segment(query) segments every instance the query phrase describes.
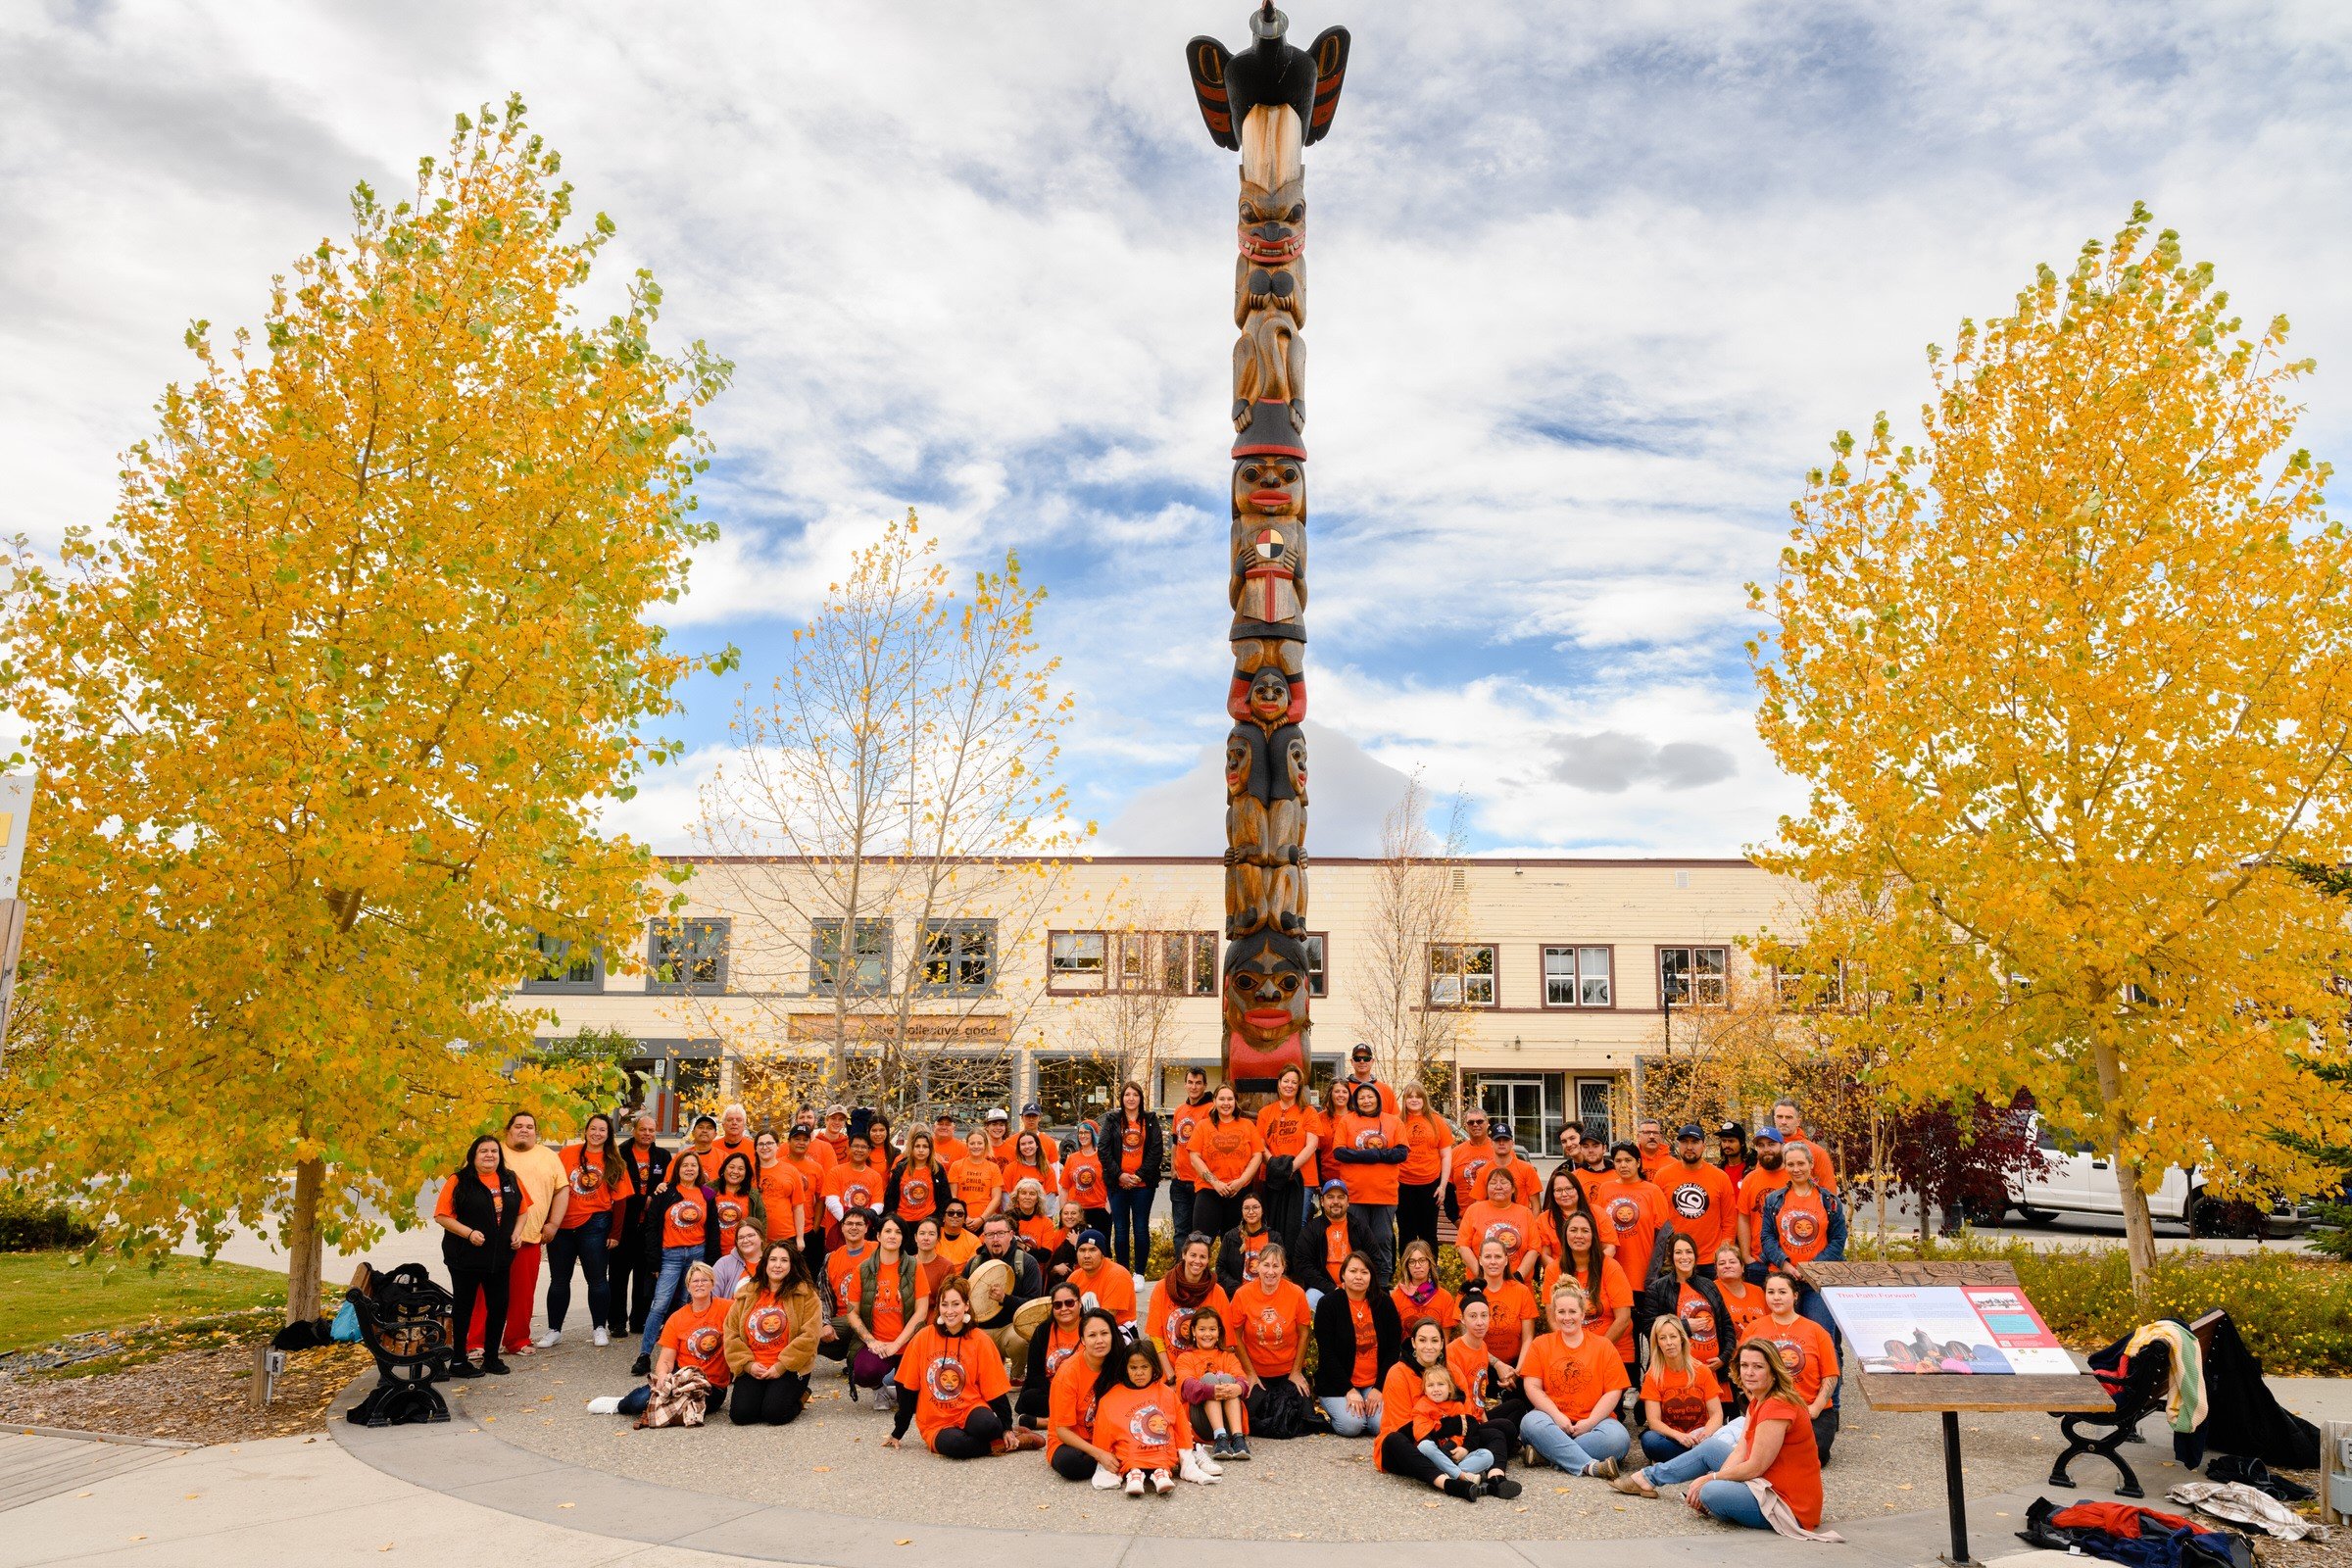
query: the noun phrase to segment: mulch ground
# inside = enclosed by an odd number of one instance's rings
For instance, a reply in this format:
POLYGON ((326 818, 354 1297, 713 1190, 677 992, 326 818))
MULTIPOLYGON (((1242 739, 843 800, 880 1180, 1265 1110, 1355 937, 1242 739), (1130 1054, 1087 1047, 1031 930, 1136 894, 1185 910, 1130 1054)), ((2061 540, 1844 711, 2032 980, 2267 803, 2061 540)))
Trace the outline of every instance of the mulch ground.
POLYGON ((69 1373, 0 1372, 0 1424, 37 1425, 128 1436, 157 1437, 200 1444, 227 1443, 318 1431, 334 1396, 354 1378, 370 1369, 369 1355, 358 1346, 339 1346, 291 1354, 267 1409, 251 1408, 252 1346, 240 1344, 169 1351, 138 1364, 75 1376, 69 1373))

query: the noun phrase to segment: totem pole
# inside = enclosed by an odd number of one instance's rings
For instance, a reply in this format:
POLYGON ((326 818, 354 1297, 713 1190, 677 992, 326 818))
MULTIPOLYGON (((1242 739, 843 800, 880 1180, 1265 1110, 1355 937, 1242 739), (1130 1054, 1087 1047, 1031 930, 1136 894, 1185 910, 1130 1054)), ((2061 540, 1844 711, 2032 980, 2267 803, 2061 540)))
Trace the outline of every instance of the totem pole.
POLYGON ((1304 641, 1306 516, 1303 377, 1305 296, 1302 149, 1326 135, 1338 102, 1350 40, 1345 28, 1329 27, 1304 51, 1286 42, 1288 18, 1268 0, 1250 20, 1252 43, 1238 55, 1208 36, 1193 39, 1187 57, 1202 117, 1215 143, 1242 154, 1236 281, 1229 599, 1235 666, 1226 706, 1235 722, 1226 749, 1227 836, 1222 1006, 1225 1075, 1243 1090, 1270 1088, 1284 1067, 1308 1067, 1306 788, 1304 641))

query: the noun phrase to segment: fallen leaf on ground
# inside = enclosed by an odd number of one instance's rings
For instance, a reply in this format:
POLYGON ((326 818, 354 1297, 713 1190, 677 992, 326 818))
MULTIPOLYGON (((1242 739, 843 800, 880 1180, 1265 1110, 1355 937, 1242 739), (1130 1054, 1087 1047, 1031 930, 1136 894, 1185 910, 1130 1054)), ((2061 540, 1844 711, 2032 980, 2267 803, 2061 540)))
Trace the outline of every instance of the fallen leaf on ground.
POLYGON ((895 1541, 893 1544, 903 1546, 911 1544, 911 1538, 900 1538, 895 1541))

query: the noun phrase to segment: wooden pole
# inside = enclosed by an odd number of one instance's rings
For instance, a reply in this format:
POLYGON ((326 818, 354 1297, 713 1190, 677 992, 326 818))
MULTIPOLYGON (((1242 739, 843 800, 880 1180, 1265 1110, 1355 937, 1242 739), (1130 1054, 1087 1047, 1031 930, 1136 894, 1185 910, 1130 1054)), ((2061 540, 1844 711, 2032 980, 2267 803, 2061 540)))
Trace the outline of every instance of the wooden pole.
POLYGON ((1307 952, 1306 747, 1303 739, 1307 520, 1303 327, 1306 318, 1303 149, 1328 132, 1349 49, 1345 28, 1327 28, 1306 51, 1286 42, 1288 19, 1268 1, 1250 20, 1252 43, 1237 55, 1211 37, 1188 45, 1188 66, 1211 139, 1241 155, 1234 322, 1229 564, 1230 639, 1235 662, 1225 704, 1234 723, 1226 748, 1225 951, 1222 983, 1224 1071, 1241 1091, 1269 1090, 1288 1067, 1310 1077, 1307 952))

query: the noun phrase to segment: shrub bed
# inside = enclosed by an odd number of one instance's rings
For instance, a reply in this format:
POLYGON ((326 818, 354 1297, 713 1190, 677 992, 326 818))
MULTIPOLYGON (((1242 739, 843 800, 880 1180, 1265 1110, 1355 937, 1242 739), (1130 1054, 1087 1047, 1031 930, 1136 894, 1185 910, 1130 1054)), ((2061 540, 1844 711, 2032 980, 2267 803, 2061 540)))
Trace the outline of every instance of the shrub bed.
POLYGON ((19 1194, 0 1192, 0 1252, 15 1252, 85 1247, 95 1240, 94 1228, 63 1204, 52 1201, 37 1201, 19 1194))

